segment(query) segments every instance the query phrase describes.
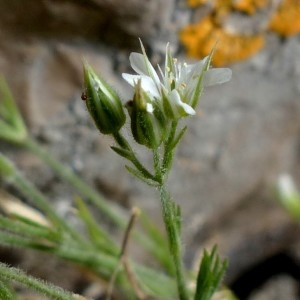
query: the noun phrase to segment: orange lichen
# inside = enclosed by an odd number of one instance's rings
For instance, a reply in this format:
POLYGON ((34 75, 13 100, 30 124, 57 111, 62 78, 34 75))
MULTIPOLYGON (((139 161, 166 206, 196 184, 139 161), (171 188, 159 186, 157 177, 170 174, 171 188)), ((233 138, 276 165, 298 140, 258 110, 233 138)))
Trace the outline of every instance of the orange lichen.
MULTIPOLYGON (((264 43, 266 30, 262 28, 261 32, 251 36, 240 34, 234 34, 227 31, 222 26, 231 12, 237 11, 241 11, 249 15, 255 14, 258 10, 267 9, 271 9, 272 0, 187 0, 189 5, 193 7, 204 4, 210 3, 210 14, 197 23, 189 25, 182 30, 180 34, 181 41, 187 50, 187 54, 192 57, 199 58, 208 55, 217 42, 219 42, 214 55, 213 65, 220 66, 245 59, 255 54, 263 47, 264 43)), ((283 36, 287 37, 300 32, 300 0, 281 0, 279 7, 272 17, 268 29, 274 31, 283 36)))
POLYGON ((284 0, 280 5, 277 11, 272 18, 269 27, 269 29, 274 31, 283 36, 287 37, 295 34, 300 32, 300 1, 298 0, 284 0))
POLYGON ((230 9, 232 4, 232 0, 214 0, 214 4, 213 6, 216 10, 221 9, 225 9, 229 10, 230 9))
POLYGON ((187 5, 193 8, 206 4, 210 4, 210 8, 211 7, 217 12, 221 9, 225 9, 230 10, 231 8, 232 0, 187 0, 187 5))
POLYGON ((213 7, 213 13, 215 20, 222 20, 232 9, 232 0, 214 0, 213 7))
POLYGON ((258 10, 264 8, 269 4, 270 4, 270 0, 240 0, 238 1, 234 1, 233 6, 234 9, 244 12, 250 15, 255 13, 258 10))
POLYGON ((211 17, 207 17, 203 19, 203 20, 196 24, 189 25, 184 29, 182 31, 180 35, 181 42, 184 44, 187 50, 187 54, 192 57, 198 57, 202 55, 198 52, 202 52, 202 47, 199 47, 199 41, 203 41, 211 34, 214 27, 214 26, 211 20, 211 17))
POLYGON ((209 0, 187 0, 189 6, 192 7, 196 7, 204 4, 209 0))
POLYGON ((181 33, 180 36, 181 41, 184 45, 186 47, 188 56, 197 58, 207 56, 216 44, 217 41, 218 44, 214 54, 213 65, 218 66, 226 65, 234 62, 243 60, 256 53, 264 46, 264 35, 247 36, 230 34, 220 27, 215 26, 214 21, 212 17, 207 17, 196 24, 187 26, 181 33))

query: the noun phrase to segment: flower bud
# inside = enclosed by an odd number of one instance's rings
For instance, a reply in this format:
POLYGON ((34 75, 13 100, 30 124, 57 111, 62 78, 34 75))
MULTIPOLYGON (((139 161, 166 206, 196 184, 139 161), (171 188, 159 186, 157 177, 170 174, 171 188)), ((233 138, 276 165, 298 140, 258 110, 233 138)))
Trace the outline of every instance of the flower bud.
POLYGON ((133 136, 136 142, 147 147, 151 149, 155 149, 159 147, 163 140, 166 135, 167 125, 167 121, 163 113, 162 108, 159 107, 159 103, 149 97, 147 93, 141 87, 141 80, 139 80, 134 87, 135 89, 134 97, 133 101, 128 102, 126 106, 128 110, 129 114, 131 118, 131 128, 133 136))
POLYGON ((106 134, 111 134, 119 131, 124 124, 126 119, 125 113, 123 108, 122 103, 118 95, 112 87, 110 86, 103 80, 98 77, 90 66, 86 63, 84 63, 84 87, 85 89, 82 98, 86 103, 87 108, 97 127, 101 133, 106 134))

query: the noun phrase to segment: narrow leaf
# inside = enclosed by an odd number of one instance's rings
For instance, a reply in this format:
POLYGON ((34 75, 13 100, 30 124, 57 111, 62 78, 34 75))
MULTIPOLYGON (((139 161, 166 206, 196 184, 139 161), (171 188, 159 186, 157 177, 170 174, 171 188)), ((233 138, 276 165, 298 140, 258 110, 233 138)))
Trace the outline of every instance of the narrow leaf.
POLYGON ((17 299, 16 295, 13 290, 10 286, 8 282, 6 281, 0 280, 0 299, 11 300, 13 300, 17 299))
POLYGON ((111 149, 119 155, 123 157, 128 160, 131 160, 132 157, 131 152, 125 149, 113 146, 111 146, 111 149))
MULTIPOLYGON (((62 300, 76 300, 75 296, 69 292, 65 291, 61 288, 53 285, 44 281, 37 279, 31 276, 26 274, 22 271, 18 269, 12 267, 8 267, 8 266, 0 262, 0 270, 1 278, 4 278, 6 280, 12 280, 22 284, 27 287, 35 290, 45 295, 51 299, 62 300)), ((0 298, 3 299, 8 299, 6 298, 0 298)))
POLYGON ((95 246, 106 252, 117 254, 119 252, 117 247, 112 240, 105 231, 101 229, 95 220, 94 216, 91 213, 84 202, 80 197, 76 197, 75 199, 76 205, 78 209, 78 215, 83 222, 88 232, 91 239, 91 240, 95 246))
POLYGON ((193 300, 207 300, 211 299, 211 298, 218 287, 223 276, 227 268, 227 261, 222 259, 222 262, 217 254, 217 247, 215 246, 209 254, 205 249, 201 262, 197 278, 197 283, 195 295, 193 300))
POLYGON ((55 232, 52 230, 46 227, 44 227, 36 223, 29 222, 31 221, 24 218, 22 219, 11 219, 6 217, 0 216, 0 228, 2 227, 3 229, 8 230, 12 233, 24 236, 32 239, 39 240, 46 240, 57 243, 60 239, 60 234, 59 232, 55 232))
POLYGON ((131 167, 127 165, 125 167, 128 171, 130 173, 146 183, 151 186, 158 186, 158 183, 152 180, 153 179, 145 178, 144 176, 140 171, 131 167))
POLYGON ((182 128, 178 134, 174 139, 170 146, 171 149, 174 149, 180 141, 184 134, 187 129, 187 126, 186 126, 182 128))

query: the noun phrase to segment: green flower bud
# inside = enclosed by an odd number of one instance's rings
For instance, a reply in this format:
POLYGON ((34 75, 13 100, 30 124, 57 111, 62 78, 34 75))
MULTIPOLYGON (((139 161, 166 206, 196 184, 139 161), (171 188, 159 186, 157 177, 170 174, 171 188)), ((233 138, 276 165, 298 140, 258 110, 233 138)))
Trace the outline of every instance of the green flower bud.
POLYGON ((149 148, 154 149, 158 148, 164 139, 166 135, 167 128, 168 123, 158 101, 151 99, 148 95, 141 87, 141 80, 139 80, 135 86, 135 90, 134 97, 133 101, 129 101, 126 106, 128 110, 129 114, 131 118, 131 130, 134 138, 136 142, 149 148))
POLYGON ((97 127, 101 133, 106 134, 111 134, 119 131, 124 124, 126 119, 126 116, 123 108, 122 103, 116 91, 103 80, 98 77, 90 66, 86 63, 84 63, 84 92, 82 98, 86 103, 87 108, 97 127))

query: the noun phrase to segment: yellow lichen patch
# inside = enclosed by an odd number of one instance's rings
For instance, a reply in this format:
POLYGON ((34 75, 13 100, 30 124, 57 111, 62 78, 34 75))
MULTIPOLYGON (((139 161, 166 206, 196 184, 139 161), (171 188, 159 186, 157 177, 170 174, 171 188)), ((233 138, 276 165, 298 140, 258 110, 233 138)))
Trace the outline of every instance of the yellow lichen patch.
POLYGON ((255 13, 258 10, 264 8, 269 4, 270 4, 270 0, 236 0, 238 1, 233 1, 233 8, 240 11, 244 12, 250 15, 255 13))
POLYGON ((221 9, 225 9, 230 10, 232 5, 232 0, 187 0, 187 5, 193 8, 206 4, 210 4, 210 5, 215 11, 216 12, 221 9))
POLYGON ((264 45, 265 40, 263 35, 261 34, 249 36, 241 35, 236 35, 224 32, 223 31, 223 36, 219 43, 214 55, 213 64, 216 66, 221 66, 240 61, 244 60, 252 56, 262 49, 264 45))
POLYGON ((285 37, 293 35, 300 32, 300 1, 298 0, 283 0, 277 11, 272 18, 269 27, 270 30, 272 30, 285 37))
POLYGON ((219 10, 219 9, 223 9, 230 10, 232 5, 232 0, 214 0, 214 6, 213 4, 214 9, 219 10))
POLYGON ((187 52, 188 56, 195 57, 199 57, 202 55, 198 52, 202 53, 202 49, 199 45, 199 41, 202 41, 206 39, 212 33, 214 26, 213 21, 212 23, 211 17, 206 17, 198 23, 189 25, 184 29, 182 31, 180 35, 181 42, 183 43, 187 50, 187 52))
POLYGON ((232 0, 214 0, 213 7, 213 11, 212 15, 214 15, 216 21, 217 20, 222 20, 232 9, 232 0))
POLYGON ((264 46, 264 36, 262 35, 249 36, 235 35, 229 33, 220 27, 216 27, 211 17, 206 17, 198 23, 187 27, 181 32, 180 37, 181 41, 186 48, 188 56, 196 58, 201 58, 208 55, 217 43, 218 43, 214 54, 213 65, 218 66, 223 66, 234 62, 243 60, 258 52, 264 46))
POLYGON ((189 0, 187 1, 189 6, 192 7, 196 7, 204 4, 207 3, 208 0, 189 0))

